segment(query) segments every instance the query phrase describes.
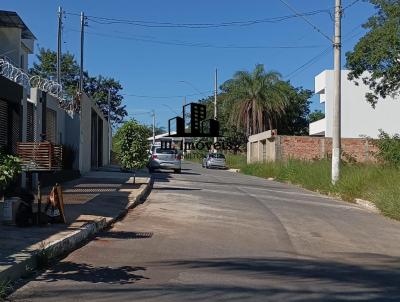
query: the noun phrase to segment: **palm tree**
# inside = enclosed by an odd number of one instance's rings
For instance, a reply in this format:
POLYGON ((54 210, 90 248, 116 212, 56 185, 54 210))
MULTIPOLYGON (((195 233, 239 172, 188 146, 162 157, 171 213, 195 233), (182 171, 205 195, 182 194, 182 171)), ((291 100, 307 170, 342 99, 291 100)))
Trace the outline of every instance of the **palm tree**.
POLYGON ((266 128, 266 120, 270 129, 272 130, 277 117, 284 112, 287 105, 287 99, 284 93, 280 88, 281 77, 279 73, 270 71, 266 72, 263 64, 258 64, 252 72, 242 71, 236 72, 233 78, 224 83, 222 87, 227 93, 233 101, 232 113, 230 118, 232 123, 245 128, 247 136, 264 131, 266 128))

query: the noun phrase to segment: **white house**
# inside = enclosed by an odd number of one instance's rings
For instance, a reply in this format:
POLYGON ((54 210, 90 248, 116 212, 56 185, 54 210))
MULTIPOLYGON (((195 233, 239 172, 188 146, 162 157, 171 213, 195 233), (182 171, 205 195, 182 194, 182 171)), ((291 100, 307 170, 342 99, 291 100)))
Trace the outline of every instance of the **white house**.
MULTIPOLYGON (((395 99, 388 97, 385 99, 379 99, 375 109, 365 100, 365 94, 371 90, 359 80, 358 86, 347 78, 350 71, 346 70, 342 70, 341 78, 342 82, 341 117, 341 133, 343 138, 357 138, 361 136, 368 136, 373 138, 377 138, 380 128, 389 134, 400 133, 400 124, 399 120, 400 108, 400 97, 395 99)), ((332 137, 332 126, 334 93, 334 70, 326 70, 315 77, 315 93, 320 95, 320 102, 325 104, 325 118, 310 124, 309 135, 332 137)))

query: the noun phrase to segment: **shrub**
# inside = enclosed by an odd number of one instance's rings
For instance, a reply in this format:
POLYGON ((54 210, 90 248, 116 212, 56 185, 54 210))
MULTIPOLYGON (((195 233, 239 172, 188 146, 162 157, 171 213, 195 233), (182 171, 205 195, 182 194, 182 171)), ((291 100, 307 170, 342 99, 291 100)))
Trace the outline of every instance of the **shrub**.
POLYGON ((20 159, 17 157, 10 155, 6 154, 3 150, 0 150, 0 196, 1 198, 2 193, 6 188, 15 178, 21 171, 20 159))
POLYGON ((148 160, 148 144, 147 140, 148 134, 148 130, 146 126, 140 125, 136 120, 132 120, 125 123, 122 127, 117 130, 116 137, 119 139, 115 141, 116 147, 116 154, 119 161, 124 169, 131 169, 135 170, 143 168, 146 164, 148 160))
POLYGON ((377 157, 384 162, 397 167, 400 167, 400 134, 395 134, 392 136, 381 130, 380 129, 379 140, 374 141, 379 150, 376 154, 377 157))

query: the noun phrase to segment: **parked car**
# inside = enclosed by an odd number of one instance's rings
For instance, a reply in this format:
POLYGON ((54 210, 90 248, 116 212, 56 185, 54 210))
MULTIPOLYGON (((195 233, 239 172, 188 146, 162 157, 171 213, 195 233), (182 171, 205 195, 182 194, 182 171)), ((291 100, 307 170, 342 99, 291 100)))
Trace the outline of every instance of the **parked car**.
POLYGON ((204 157, 202 163, 202 167, 209 168, 218 168, 225 169, 226 167, 225 162, 225 158, 224 154, 218 153, 210 153, 204 157))
POLYGON ((165 149, 157 146, 153 146, 150 152, 150 156, 148 166, 149 171, 152 172, 156 169, 169 169, 174 170, 175 173, 181 173, 181 154, 175 149, 165 149))

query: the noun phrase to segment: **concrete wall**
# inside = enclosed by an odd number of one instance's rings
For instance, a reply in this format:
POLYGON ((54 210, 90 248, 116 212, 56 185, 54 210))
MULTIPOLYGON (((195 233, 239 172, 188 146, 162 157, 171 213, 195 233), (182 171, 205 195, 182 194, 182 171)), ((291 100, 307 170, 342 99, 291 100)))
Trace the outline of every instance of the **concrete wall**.
MULTIPOLYGON (((265 139, 265 148, 266 152, 264 154, 259 152, 260 144, 264 138, 260 137, 260 140, 255 140, 253 136, 249 138, 251 146, 248 145, 248 163, 264 161, 286 160, 291 159, 314 160, 332 157, 331 156, 332 148, 332 138, 303 136, 280 136, 278 135, 265 139)), ((342 141, 342 159, 349 161, 363 162, 370 161, 377 161, 373 154, 378 150, 373 144, 373 141, 365 138, 344 138, 342 141)))
MULTIPOLYGON (((400 98, 394 98, 388 97, 385 99, 379 98, 378 103, 374 110, 366 100, 364 95, 371 90, 360 81, 358 87, 354 82, 347 79, 349 71, 343 70, 341 75, 342 79, 342 105, 341 109, 342 115, 341 128, 342 126, 342 137, 347 138, 357 138, 361 136, 368 136, 372 138, 378 138, 379 128, 391 134, 400 133, 400 124, 398 121, 398 114, 400 111, 400 98)), ((315 79, 315 92, 320 95, 320 102, 325 104, 325 118, 324 127, 326 137, 332 137, 332 119, 334 95, 334 74, 333 70, 327 70, 319 74, 315 79)), ((310 134, 318 134, 311 131, 310 134)), ((313 130, 312 125, 309 130, 313 130)), ((362 76, 368 76, 367 73, 362 76)))

